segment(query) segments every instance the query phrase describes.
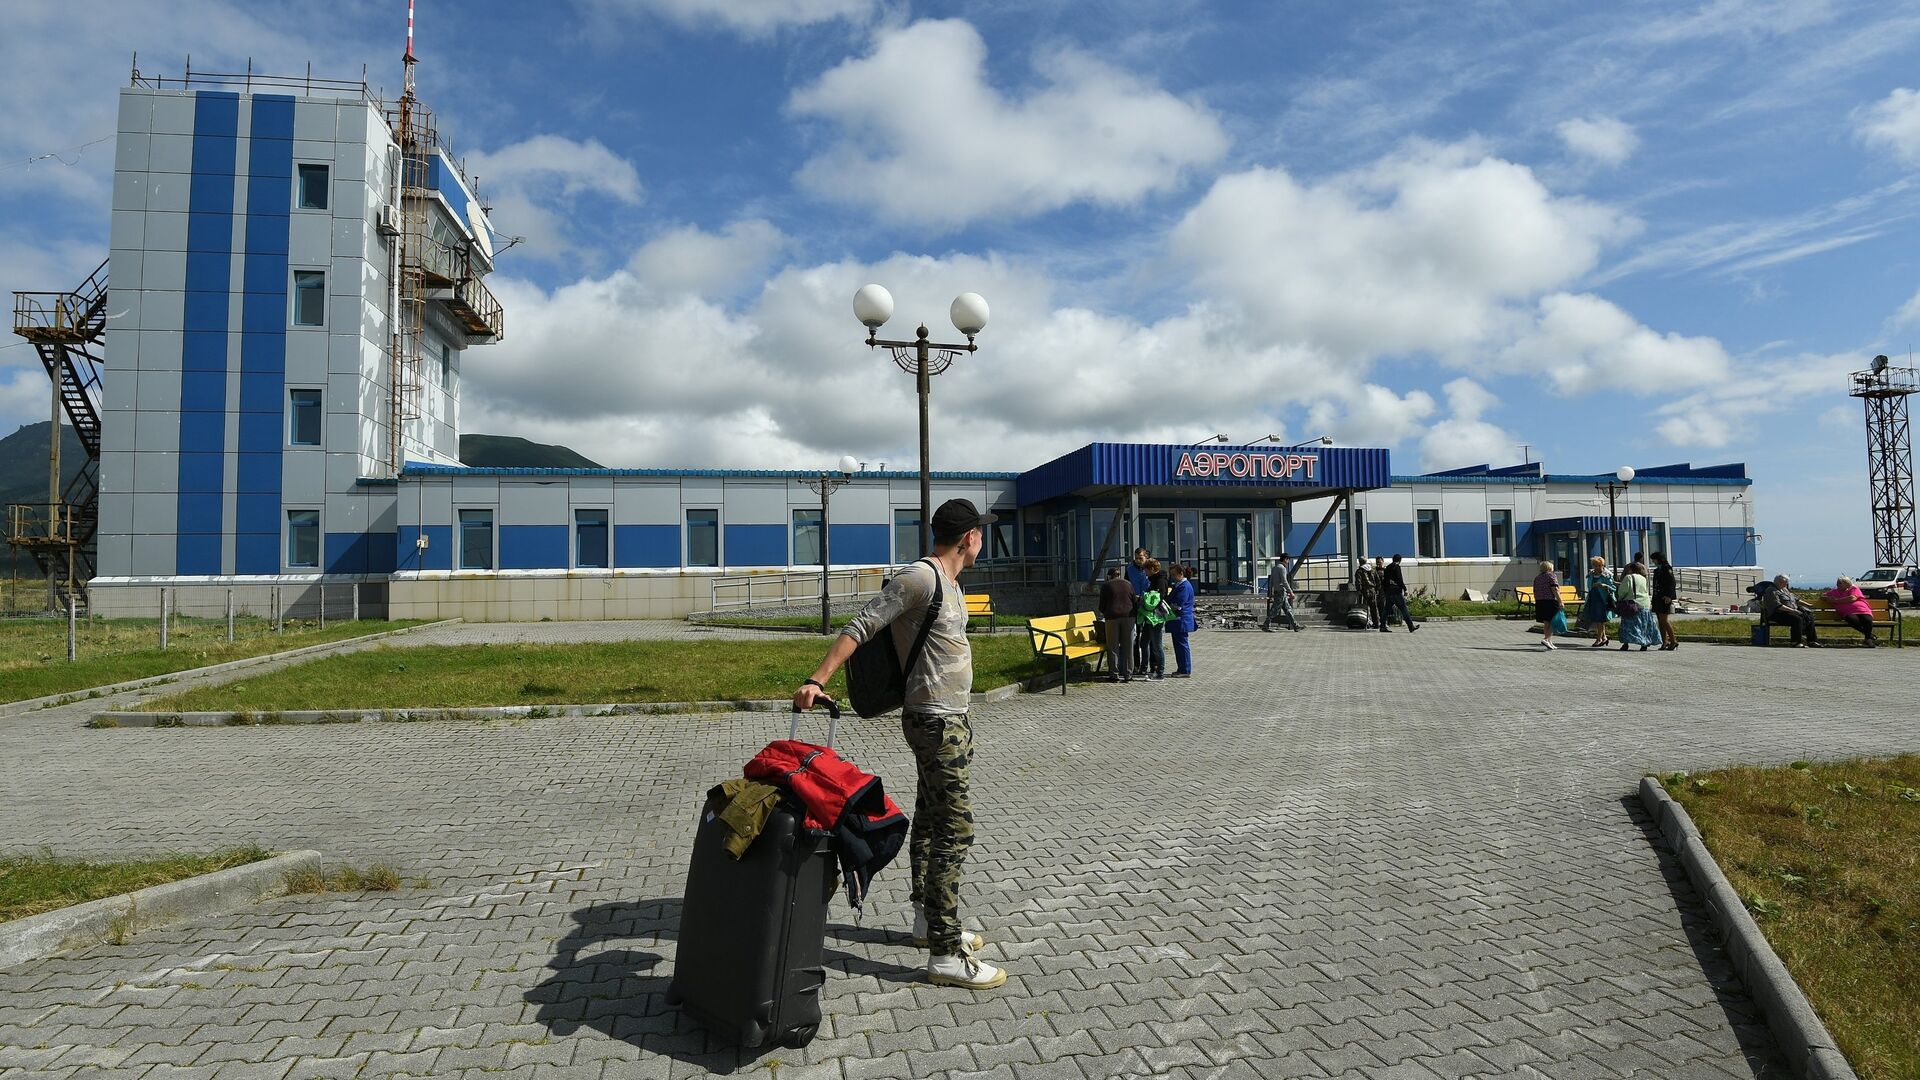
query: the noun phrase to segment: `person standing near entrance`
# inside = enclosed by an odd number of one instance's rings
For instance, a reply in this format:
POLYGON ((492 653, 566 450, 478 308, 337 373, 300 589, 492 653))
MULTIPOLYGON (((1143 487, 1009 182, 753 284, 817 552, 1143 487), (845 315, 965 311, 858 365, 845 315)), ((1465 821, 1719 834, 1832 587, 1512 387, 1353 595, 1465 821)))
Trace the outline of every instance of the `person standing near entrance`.
POLYGON ((1679 646, 1670 620, 1677 598, 1677 580, 1673 569, 1664 552, 1652 552, 1653 570, 1651 586, 1652 592, 1652 607, 1662 641, 1661 651, 1675 651, 1679 646))
POLYGON ((1170 574, 1172 583, 1168 626, 1172 641, 1176 667, 1173 678, 1190 678, 1192 670, 1189 636, 1197 629, 1194 587, 1189 578, 1189 567, 1176 563, 1171 567, 1170 574))
POLYGON ((1652 594, 1644 565, 1637 561, 1627 565, 1619 583, 1616 610, 1621 618, 1619 637, 1621 641, 1620 651, 1628 651, 1632 645, 1638 645, 1643 652, 1653 645, 1661 643, 1660 629, 1651 610, 1652 594))
POLYGON ((1111 567, 1100 591, 1098 610, 1104 621, 1105 643, 1109 667, 1107 682, 1130 682, 1134 656, 1134 627, 1136 615, 1136 597, 1132 587, 1120 567, 1111 567))
MULTIPOLYGON (((1138 614, 1138 602, 1150 588, 1150 576, 1147 567, 1151 557, 1147 548, 1142 546, 1135 549, 1125 571, 1127 583, 1131 586, 1136 605, 1134 616, 1138 614)), ((1136 634, 1133 641, 1133 650, 1130 671, 1137 672, 1146 670, 1147 658, 1145 654, 1146 642, 1144 636, 1136 634)))
POLYGON ((1261 630, 1270 633, 1277 610, 1292 630, 1299 633, 1301 629, 1294 612, 1295 596, 1290 577, 1289 555, 1283 550, 1273 562, 1268 581, 1268 598, 1261 630))
POLYGON ((899 655, 906 657, 931 609, 937 580, 943 599, 915 670, 907 672, 901 730, 916 759, 918 779, 910 845, 915 939, 925 938, 929 952, 927 975, 932 984, 987 990, 1005 984, 1007 973, 973 956, 985 943, 978 931, 963 925, 959 911, 960 873, 975 834, 968 782, 974 743, 968 718, 973 677, 966 608, 957 574, 975 564, 982 546, 983 527, 997 520, 994 514, 981 514, 970 501, 955 499, 942 504, 932 516, 933 554, 895 575, 836 638, 820 665, 792 696, 795 709, 808 710, 825 694, 825 685, 861 644, 879 632, 892 632, 899 655))
POLYGON ((1149 558, 1146 567, 1149 583, 1148 592, 1138 599, 1139 615, 1135 632, 1138 639, 1144 641, 1145 666, 1135 667, 1136 672, 1144 672, 1152 680, 1161 680, 1165 675, 1164 630, 1169 614, 1170 579, 1157 560, 1149 558))
POLYGON ((1382 580, 1383 591, 1381 632, 1390 632, 1389 622, 1397 611, 1410 633, 1418 629, 1412 617, 1408 603, 1408 588, 1403 574, 1402 555, 1396 553, 1385 569, 1382 580))

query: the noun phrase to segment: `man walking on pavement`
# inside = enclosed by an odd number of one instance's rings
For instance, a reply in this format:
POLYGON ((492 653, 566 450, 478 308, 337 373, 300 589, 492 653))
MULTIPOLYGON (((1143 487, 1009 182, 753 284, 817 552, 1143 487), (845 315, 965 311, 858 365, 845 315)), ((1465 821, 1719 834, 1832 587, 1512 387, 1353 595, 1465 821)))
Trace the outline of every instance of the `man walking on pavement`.
POLYGON ((1402 555, 1396 553, 1382 575, 1381 584, 1382 601, 1381 599, 1382 617, 1380 627, 1381 632, 1391 632, 1389 623, 1396 613, 1403 619, 1409 632, 1415 632, 1418 628, 1411 615, 1407 600, 1408 588, 1403 574, 1402 555))
POLYGON ((1289 555, 1283 550, 1273 562, 1268 581, 1268 600, 1261 629, 1265 632, 1271 632, 1276 610, 1281 614, 1292 630, 1299 633, 1302 629, 1295 616, 1294 609, 1295 596, 1290 579, 1289 555))
POLYGON ((985 941, 975 929, 963 925, 959 911, 960 873, 974 835, 968 772, 974 747, 968 718, 973 678, 967 611, 957 574, 974 565, 982 546, 983 528, 997 519, 963 499, 943 503, 932 516, 933 554, 896 574, 837 637, 818 668, 793 695, 793 706, 806 711, 824 694, 825 685, 861 644, 878 632, 892 632, 899 655, 907 657, 931 606, 937 579, 943 599, 915 670, 907 672, 901 729, 916 758, 918 780, 910 843, 915 944, 929 948, 928 979, 935 984, 987 990, 1004 984, 1007 973, 974 957, 985 941))

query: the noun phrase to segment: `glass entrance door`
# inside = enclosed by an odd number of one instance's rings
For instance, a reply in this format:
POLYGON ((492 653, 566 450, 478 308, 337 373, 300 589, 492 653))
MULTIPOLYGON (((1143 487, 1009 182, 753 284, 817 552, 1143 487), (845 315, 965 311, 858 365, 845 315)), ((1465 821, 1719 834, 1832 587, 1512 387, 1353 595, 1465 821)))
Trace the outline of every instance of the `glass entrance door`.
POLYGON ((1576 573, 1584 577, 1585 557, 1580 540, 1580 533, 1551 533, 1548 539, 1549 557, 1560 574, 1563 583, 1580 584, 1568 576, 1576 573))
POLYGON ((1218 592, 1246 592, 1252 589, 1256 579, 1253 520, 1250 513, 1204 514, 1202 522, 1202 585, 1218 592))
POLYGON ((1174 514, 1164 514, 1142 513, 1140 521, 1140 545, 1147 549, 1151 557, 1165 564, 1172 562, 1175 557, 1174 526, 1174 514))

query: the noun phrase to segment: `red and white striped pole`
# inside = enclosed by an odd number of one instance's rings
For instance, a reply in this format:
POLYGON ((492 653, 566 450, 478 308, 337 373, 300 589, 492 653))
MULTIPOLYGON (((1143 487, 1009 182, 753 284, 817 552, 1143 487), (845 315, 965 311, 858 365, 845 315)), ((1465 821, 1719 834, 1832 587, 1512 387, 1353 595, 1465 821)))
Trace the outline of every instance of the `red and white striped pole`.
POLYGON ((407 9, 407 31, 406 48, 403 58, 404 75, 403 80, 403 97, 411 98, 414 91, 414 67, 417 62, 413 49, 414 33, 414 0, 408 0, 407 9))

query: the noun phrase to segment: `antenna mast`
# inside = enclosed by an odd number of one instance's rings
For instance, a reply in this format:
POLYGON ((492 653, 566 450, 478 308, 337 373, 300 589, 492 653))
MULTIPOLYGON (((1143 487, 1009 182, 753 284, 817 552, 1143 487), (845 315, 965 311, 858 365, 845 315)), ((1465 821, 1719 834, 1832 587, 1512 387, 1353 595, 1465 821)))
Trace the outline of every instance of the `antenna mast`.
POLYGON ((1850 395, 1863 400, 1866 416, 1870 493, 1876 565, 1912 565, 1916 551, 1914 480, 1909 429, 1908 397, 1920 390, 1913 368, 1892 367, 1885 355, 1876 356, 1869 370, 1852 373, 1850 395))

